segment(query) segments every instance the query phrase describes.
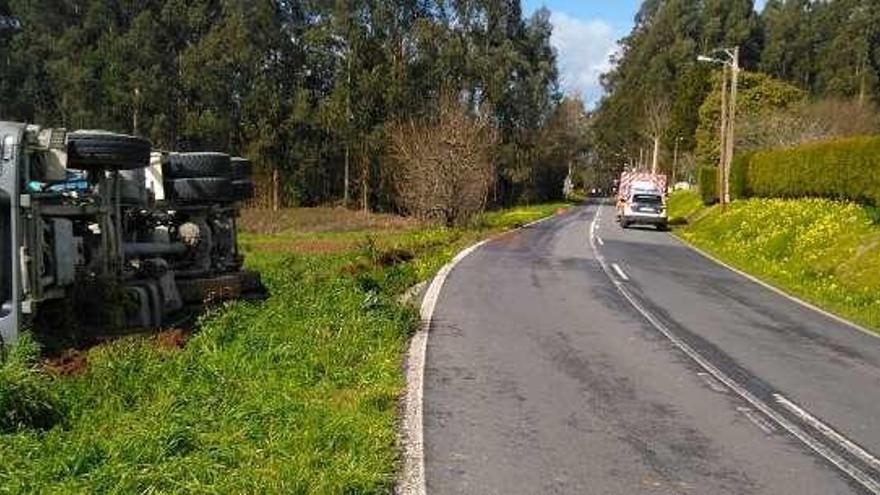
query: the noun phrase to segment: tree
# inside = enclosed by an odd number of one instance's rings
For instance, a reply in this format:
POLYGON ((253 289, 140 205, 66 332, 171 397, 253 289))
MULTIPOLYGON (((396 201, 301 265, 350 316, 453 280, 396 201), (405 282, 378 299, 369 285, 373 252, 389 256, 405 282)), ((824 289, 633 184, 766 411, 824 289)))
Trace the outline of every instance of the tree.
POLYGON ((389 131, 391 155, 398 165, 395 181, 401 202, 406 211, 422 219, 439 221, 448 226, 465 224, 485 208, 493 178, 493 162, 499 136, 485 113, 470 114, 455 92, 443 96, 438 105, 438 113, 434 118, 397 124, 389 131))

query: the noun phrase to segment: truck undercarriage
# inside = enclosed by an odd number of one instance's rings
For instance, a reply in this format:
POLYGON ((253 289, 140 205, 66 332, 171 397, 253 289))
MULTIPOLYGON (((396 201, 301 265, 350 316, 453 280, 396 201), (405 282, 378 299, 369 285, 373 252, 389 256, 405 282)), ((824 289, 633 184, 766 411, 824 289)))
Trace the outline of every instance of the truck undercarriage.
POLYGON ((4 345, 13 342, 23 328, 32 327, 39 332, 67 336, 86 329, 157 328, 175 320, 186 307, 263 291, 258 274, 242 270, 243 258, 237 249, 237 220, 242 202, 254 197, 251 162, 219 153, 167 153, 153 151, 150 142, 136 137, 99 131, 68 132, 63 129, 45 129, 20 123, 0 122, 0 302, 0 336, 4 345))

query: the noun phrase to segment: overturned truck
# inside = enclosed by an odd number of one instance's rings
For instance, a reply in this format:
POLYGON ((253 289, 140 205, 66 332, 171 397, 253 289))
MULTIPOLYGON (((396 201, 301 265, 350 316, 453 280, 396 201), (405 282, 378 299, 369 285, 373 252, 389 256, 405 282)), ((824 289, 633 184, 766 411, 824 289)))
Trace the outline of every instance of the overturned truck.
POLYGON ((251 162, 219 153, 171 153, 154 151, 150 142, 138 137, 99 131, 68 131, 0 121, 0 303, 0 337, 3 345, 14 342, 22 328, 31 327, 67 332, 82 328, 153 328, 171 324, 192 306, 262 292, 259 275, 242 269, 243 259, 238 249, 236 222, 242 202, 254 197, 251 162))

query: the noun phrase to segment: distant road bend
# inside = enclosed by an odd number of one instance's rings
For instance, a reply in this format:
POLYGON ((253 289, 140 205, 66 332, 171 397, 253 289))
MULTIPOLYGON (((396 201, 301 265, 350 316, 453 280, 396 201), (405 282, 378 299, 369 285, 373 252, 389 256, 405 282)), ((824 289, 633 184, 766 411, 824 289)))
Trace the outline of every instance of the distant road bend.
POLYGON ((652 230, 620 229, 609 206, 589 205, 488 243, 463 260, 449 276, 437 302, 428 343, 424 381, 424 444, 427 494, 880 494, 880 340, 780 295, 697 254, 670 235, 652 230))

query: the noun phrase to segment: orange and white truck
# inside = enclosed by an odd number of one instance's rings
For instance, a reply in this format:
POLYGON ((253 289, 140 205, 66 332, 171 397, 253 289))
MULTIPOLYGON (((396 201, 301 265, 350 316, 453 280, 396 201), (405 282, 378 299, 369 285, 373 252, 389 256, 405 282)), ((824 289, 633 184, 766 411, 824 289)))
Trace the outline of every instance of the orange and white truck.
POLYGON ((618 186, 617 213, 618 221, 623 228, 627 228, 632 225, 646 225, 653 226, 659 230, 665 230, 668 225, 666 206, 667 179, 665 175, 640 172, 623 172, 620 178, 618 186))

